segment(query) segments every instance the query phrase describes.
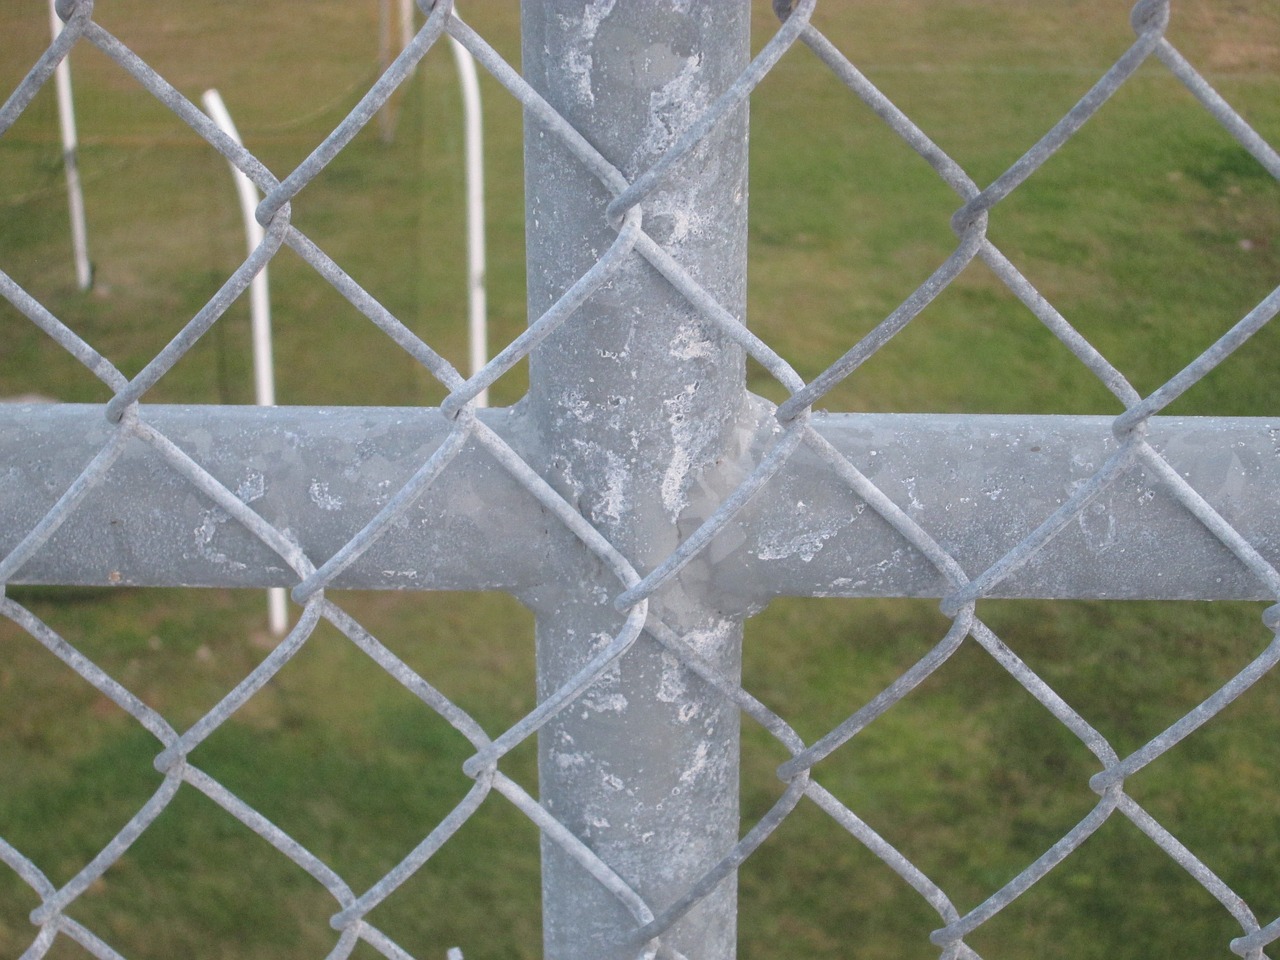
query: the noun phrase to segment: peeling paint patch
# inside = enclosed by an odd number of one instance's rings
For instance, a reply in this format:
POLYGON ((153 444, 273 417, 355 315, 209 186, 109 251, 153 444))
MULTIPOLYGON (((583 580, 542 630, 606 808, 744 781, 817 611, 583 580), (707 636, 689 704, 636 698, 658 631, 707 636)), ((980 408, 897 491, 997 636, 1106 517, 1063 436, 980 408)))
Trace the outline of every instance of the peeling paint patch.
POLYGON ((689 630, 684 635, 685 642, 701 657, 713 661, 723 653, 725 649, 736 643, 737 621, 730 619, 718 620, 708 628, 689 630))
POLYGON ((629 513, 631 505, 631 499, 628 493, 629 478, 625 463, 617 453, 605 450, 607 461, 604 490, 596 505, 598 515, 619 523, 623 517, 629 513))
POLYGON ((403 570, 385 569, 381 571, 383 576, 389 579, 401 579, 410 582, 415 582, 420 578, 417 570, 403 570))
POLYGON ((322 510, 335 511, 342 509, 344 502, 341 497, 330 494, 328 483, 313 479, 309 487, 309 496, 312 502, 322 510))
POLYGON ((708 765, 708 744, 704 741, 697 745, 692 763, 680 774, 679 781, 680 785, 687 786, 695 782, 708 765))
POLYGON ((686 449, 677 447, 673 452, 662 481, 661 490, 663 505, 674 522, 685 507, 684 482, 691 468, 691 459, 686 449))
MULTIPOLYGON (((620 664, 615 661, 606 668, 582 696, 580 702, 585 710, 596 713, 612 712, 623 713, 628 705, 628 700, 619 690, 622 681, 620 664)), ((607 634, 600 633, 593 636, 591 655, 609 644, 614 639, 607 634)))
POLYGON ((560 770, 565 771, 572 769, 580 769, 586 765, 586 758, 578 753, 565 753, 557 751, 552 751, 552 757, 553 761, 560 770))
MULTIPOLYGON (((606 632, 594 632, 588 642, 588 655, 593 656, 609 645, 614 639, 613 635, 606 632)), ((600 681, 618 682, 619 676, 619 666, 615 661, 600 677, 600 681)), ((605 596, 610 596, 606 591, 605 596)))
POLYGON ((656 696, 660 701, 668 703, 675 703, 685 696, 687 689, 684 682, 684 668, 676 657, 664 649, 661 654, 661 676, 656 696))
POLYGON ((629 704, 627 698, 621 693, 614 693, 596 697, 586 696, 583 701, 585 706, 597 713, 612 712, 623 713, 629 704))
POLYGON ((563 401, 566 413, 580 423, 591 423, 595 418, 595 411, 590 402, 580 390, 575 389, 566 393, 563 401))
POLYGON ((1089 545, 1099 554, 1111 549, 1117 542, 1117 527, 1114 513, 1108 509, 1104 503, 1096 502, 1077 514, 1076 519, 1079 527, 1089 545))
POLYGON ((907 493, 910 505, 915 509, 920 510, 924 510, 924 504, 918 500, 916 483, 917 479, 915 476, 904 478, 903 482, 907 493))
POLYGON ((581 105, 592 106, 596 103, 592 87, 592 72, 595 59, 587 52, 593 45, 600 26, 613 10, 616 0, 592 0, 586 6, 580 17, 559 17, 566 30, 574 29, 577 35, 568 47, 564 65, 565 70, 571 81, 573 91, 581 105))
POLYGON ((715 344, 708 338, 700 325, 690 323, 681 326, 672 341, 671 354, 673 358, 685 361, 712 357, 715 353, 715 344))
MULTIPOLYGON (((761 560, 779 560, 797 556, 805 562, 810 562, 830 539, 860 516, 866 505, 860 503, 851 514, 831 519, 821 526, 794 534, 790 530, 773 532, 762 537, 758 555, 761 560)), ((805 503, 798 503, 795 515, 800 516, 808 512, 805 503)))
POLYGON ((663 402, 668 411, 667 419, 671 430, 672 450, 661 484, 661 497, 663 505, 673 522, 677 520, 687 503, 686 493, 689 479, 694 465, 694 451, 702 440, 708 425, 691 415, 693 402, 699 386, 695 383, 688 385, 677 395, 663 402))
POLYGON ((670 146, 697 118, 703 106, 709 99, 702 85, 702 58, 699 53, 684 58, 680 72, 661 87, 650 94, 650 118, 636 155, 637 159, 658 156, 670 146))
POLYGON ((858 589, 867 585, 868 581, 864 579, 853 580, 847 577, 837 577, 827 587, 816 590, 813 595, 818 598, 831 598, 848 596, 858 589))
POLYGON ((229 516, 218 507, 202 513, 200 524, 194 531, 198 553, 206 560, 230 570, 239 571, 247 569, 247 565, 228 556, 212 546, 212 542, 219 528, 229 520, 229 516))
POLYGON ((246 504, 252 503, 262 498, 265 494, 265 476, 260 473, 253 473, 238 485, 235 491, 236 497, 246 504))

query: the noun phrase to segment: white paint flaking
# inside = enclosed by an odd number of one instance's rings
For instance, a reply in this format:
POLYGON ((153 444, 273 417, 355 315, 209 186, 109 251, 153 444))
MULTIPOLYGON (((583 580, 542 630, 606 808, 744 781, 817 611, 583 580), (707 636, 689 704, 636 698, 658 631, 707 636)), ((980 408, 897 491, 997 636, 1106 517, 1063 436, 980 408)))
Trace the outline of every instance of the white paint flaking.
POLYGON ((679 783, 684 786, 694 783, 706 768, 708 764, 708 744, 704 741, 697 744, 693 761, 680 775, 679 783))
POLYGON ((401 579, 413 582, 418 580, 420 576, 418 570, 403 570, 385 569, 380 572, 382 576, 389 579, 401 579))
POLYGON ((613 712, 620 713, 624 712, 628 705, 628 699, 621 693, 613 693, 599 696, 585 696, 583 702, 585 706, 597 713, 613 712))
POLYGON ((246 504, 252 503, 262 498, 265 494, 265 476, 260 473, 252 473, 238 485, 235 491, 236 497, 246 504))
POLYGON ((713 660, 722 654, 725 649, 736 641, 737 622, 730 619, 716 621, 711 627, 688 630, 684 636, 684 640, 693 651, 705 659, 713 660))
POLYGON ((710 100, 702 84, 701 55, 696 54, 683 58, 683 64, 678 74, 650 94, 650 118, 636 153, 637 162, 650 162, 668 148, 698 117, 705 104, 710 100))
POLYGON ((664 649, 661 654, 661 676, 656 696, 661 702, 674 703, 684 698, 687 689, 684 682, 684 668, 676 657, 664 649))
POLYGON ((815 591, 813 595, 818 598, 832 598, 846 596, 861 587, 865 586, 869 582, 865 579, 854 580, 847 577, 840 577, 834 579, 826 588, 815 591))
POLYGON ((673 338, 671 349, 672 358, 686 361, 696 359, 712 357, 715 352, 715 345, 706 335, 701 325, 688 322, 680 327, 673 338))
POLYGON ((616 0, 592 0, 586 6, 580 17, 559 17, 560 22, 566 30, 574 30, 575 36, 569 44, 563 65, 574 93, 581 105, 594 106, 595 100, 592 85, 592 72, 595 60, 587 51, 591 49, 601 24, 613 10, 616 0))
POLYGON ((693 453, 703 439, 704 431, 715 428, 690 414, 697 389, 697 383, 687 385, 679 394, 663 402, 669 413, 667 417, 671 432, 672 450, 661 484, 661 496, 662 502, 672 521, 676 521, 686 505, 688 481, 694 465, 693 453))
POLYGON ((1099 553, 1107 552, 1117 543, 1117 527, 1114 513, 1108 510, 1104 503, 1096 502, 1077 514, 1076 519, 1079 527, 1091 547, 1099 553))
POLYGON ((217 565, 238 571, 247 569, 247 565, 228 556, 212 546, 212 541, 218 530, 230 517, 218 507, 202 513, 200 525, 194 531, 198 551, 203 558, 217 565))
MULTIPOLYGON (((622 681, 620 664, 615 661, 603 671, 582 696, 581 703, 586 710, 597 713, 612 712, 623 713, 628 705, 628 700, 619 690, 622 681)), ((592 655, 614 639, 607 634, 595 634, 592 643, 592 655)))
POLYGON ((560 770, 565 771, 572 769, 580 769, 586 765, 586 758, 579 753, 566 753, 558 751, 552 751, 552 757, 553 761, 560 770))
POLYGON ((910 505, 915 509, 920 510, 924 510, 924 504, 918 500, 915 475, 904 479, 903 483, 907 494, 910 505))
MULTIPOLYGON (((592 635, 588 642, 588 654, 593 656, 609 645, 614 638, 610 633, 596 631, 592 635)), ((600 677, 600 681, 608 680, 617 683, 619 675, 619 666, 615 661, 600 677)))
POLYGON ((617 522, 630 512, 631 498, 628 492, 630 479, 625 462, 618 454, 611 450, 605 450, 607 462, 604 489, 596 504, 596 515, 617 522))
POLYGON ((720 163, 715 154, 704 156, 695 149, 695 159, 690 159, 690 163, 696 163, 700 171, 699 178, 679 183, 679 189, 658 190, 645 203, 646 223, 654 226, 661 234, 663 244, 675 252, 687 241, 700 239, 713 224, 699 211, 716 208, 718 194, 714 192, 718 180, 720 163))
POLYGON ((330 494, 328 483, 313 479, 309 487, 309 496, 312 502, 321 509, 327 511, 336 511, 342 509, 344 502, 341 497, 330 494))
MULTIPOLYGON (((866 507, 860 502, 852 513, 832 518, 818 528, 805 530, 797 534, 789 529, 775 532, 762 538, 758 554, 760 560, 779 560, 798 555, 805 562, 810 562, 821 550, 827 541, 833 538, 845 527, 857 519, 866 507)), ((808 511, 797 509, 797 515, 802 515, 808 511)))
POLYGON ((571 390, 564 395, 564 408, 567 414, 579 423, 591 423, 595 418, 595 411, 590 401, 578 390, 571 390))

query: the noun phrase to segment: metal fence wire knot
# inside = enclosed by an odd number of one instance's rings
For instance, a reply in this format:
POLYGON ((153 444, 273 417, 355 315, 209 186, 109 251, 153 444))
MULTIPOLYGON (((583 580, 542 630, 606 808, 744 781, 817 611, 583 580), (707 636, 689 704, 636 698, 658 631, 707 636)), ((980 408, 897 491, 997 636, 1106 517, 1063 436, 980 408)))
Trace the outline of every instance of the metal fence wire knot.
POLYGON ((1275 549, 1273 420, 1175 420, 1159 414, 1233 354, 1280 311, 1277 289, 1155 390, 1145 394, 1082 336, 991 237, 1006 202, 1141 70, 1161 65, 1270 176, 1280 178, 1280 156, 1169 41, 1170 3, 1142 0, 1133 7, 1130 44, 1059 121, 983 187, 815 25, 816 0, 771 0, 780 25, 752 57, 747 0, 694 4, 523 0, 523 71, 517 70, 445 0, 417 0, 426 21, 352 109, 296 168, 279 177, 97 20, 93 0, 56 0, 64 28, 0 108, 0 143, 71 49, 95 47, 259 188, 263 240, 132 378, 1 270, 0 296, 110 390, 106 405, 0 408, 0 504, 0 612, 152 736, 160 784, 116 835, 61 885, 0 826, 0 861, 39 899, 28 957, 44 956, 61 937, 104 960, 122 953, 73 916, 75 906, 182 794, 207 798, 311 877, 332 899, 335 959, 364 947, 394 960, 412 956, 371 918, 486 804, 512 804, 542 837, 544 955, 561 960, 650 957, 726 960, 736 955, 736 871, 807 801, 910 888, 938 918, 930 939, 946 957, 977 957, 969 939, 1114 820, 1134 825, 1239 925, 1230 950, 1255 959, 1280 937, 1280 919, 1267 920, 1127 790, 1127 781, 1195 733, 1276 667, 1280 639, 1270 639, 1249 664, 1135 751, 1113 743, 1000 638, 981 607, 991 597, 1165 596, 1266 600, 1261 627, 1280 637, 1280 582, 1275 549), (299 225, 310 186, 448 37, 462 45, 524 112, 529 326, 470 379, 358 282, 299 225), (953 193, 954 247, 903 301, 810 380, 746 325, 748 100, 759 84, 802 45, 953 193), (824 777, 819 765, 938 673, 961 649, 990 660, 1096 759, 1089 813, 970 909, 881 834, 824 777), (293 662, 326 623, 469 743, 466 795, 380 878, 363 889, 202 768, 196 750, 293 662), (439 384, 447 396, 436 411, 162 406, 147 397, 286 246, 439 384), (817 413, 814 408, 908 327, 972 263, 981 262, 1116 400, 1114 416, 1062 418, 817 413), (180 730, 16 598, 9 584, 105 584, 289 587, 301 613, 287 636, 195 722, 180 730), (780 596, 934 596, 948 624, 925 654, 813 741, 742 685, 742 621, 780 596), (537 706, 495 735, 358 622, 337 590, 404 588, 513 592, 536 614, 537 706), (1089 451, 1068 481, 1044 457, 1009 468, 1066 492, 1007 505, 1012 522, 986 522, 981 501, 968 506, 971 541, 902 481, 911 469, 974 476, 975 451, 1042 450, 1089 451), (1135 476, 1156 490, 1170 523, 1191 520, 1203 542, 1168 545, 1169 570, 1137 571, 1113 555, 1046 572, 1046 555, 1103 504, 1123 530, 1147 517, 1111 494, 1135 476), (744 718, 766 730, 785 753, 778 799, 745 833, 739 821, 739 731, 744 718), (1231 497, 1205 489, 1193 457, 1229 446, 1257 453, 1258 468, 1231 497), (354 436, 406 468, 375 500, 364 476, 330 452, 354 436), (209 509, 240 558, 232 565, 198 557, 181 540, 209 509), (480 410, 476 397, 522 362, 529 366, 529 392, 516 409, 480 410), (303 476, 351 493, 343 512, 307 514, 303 476), (509 754, 537 742, 538 796, 509 774, 509 754), (781 390, 776 407, 746 390, 747 363, 760 366, 781 390), (281 497, 254 499, 236 484, 250 459, 281 497), (104 502, 121 515, 172 518, 119 531, 100 524, 104 502))

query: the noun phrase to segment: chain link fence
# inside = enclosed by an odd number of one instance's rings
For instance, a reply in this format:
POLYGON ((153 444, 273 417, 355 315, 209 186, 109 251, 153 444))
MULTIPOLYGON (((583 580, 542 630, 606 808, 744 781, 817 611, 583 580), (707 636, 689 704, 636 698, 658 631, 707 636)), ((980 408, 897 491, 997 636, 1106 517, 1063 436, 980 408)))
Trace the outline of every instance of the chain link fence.
POLYGON ((136 376, 129 377, 3 272, 0 294, 111 390, 106 407, 13 407, 0 421, 7 476, 0 582, 289 586, 302 614, 288 636, 199 722, 180 730, 11 596, 0 599, 1 612, 152 734, 163 783, 114 838, 62 885, 0 834, 0 860, 40 897, 29 958, 68 938, 103 960, 121 954, 72 915, 76 904, 184 791, 198 791, 299 866, 334 898, 335 958, 365 945, 391 959, 411 956, 368 916, 415 875, 496 792, 524 814, 542 835, 546 956, 731 958, 735 952, 735 872, 804 803, 814 804, 911 887, 939 918, 931 939, 945 957, 977 957, 966 939, 1052 872, 1112 819, 1126 818, 1211 895, 1240 927, 1230 951, 1260 959, 1280 932, 1126 791, 1126 781, 1212 720, 1280 660, 1280 606, 1268 606, 1258 632, 1274 637, 1235 677, 1140 748, 1123 755, 983 622, 977 605, 993 596, 1280 597, 1275 531, 1275 421, 1163 422, 1157 416, 1273 319, 1280 305, 1278 288, 1156 390, 1144 396, 1060 314, 987 235, 998 208, 1146 64, 1161 64, 1272 178, 1280 178, 1280 157, 1167 40, 1170 3, 1141 0, 1131 13, 1136 40, 1057 124, 984 188, 868 79, 812 22, 817 0, 776 3, 777 32, 750 58, 746 4, 525 3, 523 75, 443 1, 423 5, 427 23, 345 119, 297 168, 280 178, 95 20, 93 0, 59 0, 64 29, 0 109, 0 135, 12 126, 72 49, 95 46, 259 187, 265 240, 136 376), (531 324, 468 380, 291 222, 307 186, 348 146, 446 34, 459 41, 525 110, 531 324), (922 285, 810 382, 745 326, 747 99, 776 63, 805 46, 956 194, 955 248, 922 285), (823 784, 813 769, 932 677, 961 647, 982 649, 1097 758, 1094 809, 1010 881, 967 910, 823 784), (191 754, 296 657, 325 620, 471 743, 468 795, 378 882, 360 889, 192 761, 191 754), (163 408, 143 401, 286 246, 449 391, 438 411, 354 411, 163 408), (813 409, 980 259, 1116 399, 1120 415, 1047 425, 1038 419, 825 415, 813 409), (951 625, 928 653, 826 735, 808 743, 740 683, 741 621, 776 595, 938 596, 951 625), (328 595, 338 587, 509 590, 534 610, 538 621, 538 705, 517 723, 492 733, 390 650, 328 595), (902 494, 904 477, 874 472, 879 449, 908 450, 936 487, 993 471, 1050 484, 1063 460, 973 458, 974 441, 1005 449, 1091 451, 1089 467, 1052 506, 1016 494, 1017 536, 974 543, 988 519, 976 504, 964 528, 902 494), (1168 571, 1114 569, 1087 554, 1068 571, 1041 565, 1049 546, 1124 480, 1138 475, 1156 488, 1162 517, 1191 518, 1210 535, 1206 546, 1167 545, 1168 571), (766 728, 790 756, 776 771, 786 786, 772 808, 743 834, 738 823, 738 727, 744 717, 766 728), (517 407, 480 413, 475 398, 523 360, 530 363, 530 395, 517 407), (1246 476, 1219 499, 1194 479, 1223 446, 1245 451, 1246 476), (503 758, 537 737, 539 797, 503 771, 503 758), (776 409, 744 391, 748 356, 787 392, 776 409), (213 510, 221 519, 196 550, 189 530, 213 510), (360 472, 377 458, 413 466, 409 474, 360 472), (249 464, 258 483, 235 485, 249 464))

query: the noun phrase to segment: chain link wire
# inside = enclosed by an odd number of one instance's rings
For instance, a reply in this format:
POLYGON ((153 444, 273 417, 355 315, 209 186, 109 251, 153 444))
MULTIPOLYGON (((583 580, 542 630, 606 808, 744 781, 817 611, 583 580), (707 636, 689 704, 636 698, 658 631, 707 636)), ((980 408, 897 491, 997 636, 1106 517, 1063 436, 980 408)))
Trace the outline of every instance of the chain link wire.
POLYGON ((1066 115, 989 186, 982 188, 810 22, 817 0, 774 0, 782 24, 745 71, 648 169, 629 181, 453 11, 450 0, 422 4, 427 23, 339 125, 294 171, 279 179, 94 18, 93 0, 58 0, 65 27, 0 109, 0 136, 11 127, 70 51, 82 43, 102 51, 255 183, 265 196, 257 212, 266 237, 204 306, 136 376, 130 379, 0 270, 0 294, 113 391, 105 410, 114 432, 56 503, 0 563, 0 611, 154 736, 162 784, 113 839, 60 888, 18 848, 0 836, 0 860, 40 897, 30 921, 39 929, 24 957, 41 957, 64 935, 101 960, 122 955, 68 914, 74 904, 158 818, 185 785, 203 794, 310 875, 334 900, 337 941, 329 957, 348 957, 361 940, 389 959, 411 956, 367 917, 422 867, 495 792, 503 795, 625 907, 633 919, 636 956, 680 957, 662 938, 667 930, 746 860, 807 797, 921 896, 942 922, 931 938, 948 959, 978 956, 964 939, 1040 881, 1115 815, 1128 819, 1223 906, 1241 929, 1230 950, 1256 960, 1280 937, 1280 918, 1263 922, 1237 893, 1125 791, 1125 781, 1212 719, 1280 661, 1280 604, 1267 608, 1261 626, 1272 638, 1254 660, 1198 706, 1131 754, 1123 756, 978 618, 977 606, 1118 479, 1141 468, 1160 476, 1181 506, 1244 564, 1269 595, 1280 601, 1280 575, 1145 439, 1147 421, 1205 376, 1280 311, 1278 288, 1166 383, 1145 397, 1048 302, 986 235, 991 213, 1054 154, 1145 63, 1162 63, 1267 172, 1280 180, 1280 157, 1164 37, 1170 16, 1168 0, 1140 0, 1131 14, 1136 40, 1066 115), (602 214, 618 231, 611 247, 562 297, 473 378, 466 379, 427 343, 406 327, 290 221, 297 196, 356 136, 445 34, 457 39, 523 107, 527 119, 561 141, 613 196, 602 214), (693 279, 643 228, 644 201, 798 43, 807 47, 955 192, 961 204, 951 220, 958 244, 926 281, 839 359, 808 383, 693 279), (754 470, 667 559, 643 575, 475 413, 475 398, 559 328, 634 255, 644 258, 706 319, 758 361, 790 394, 776 410, 778 430, 754 470), (968 570, 810 425, 812 406, 897 335, 973 261, 979 258, 1124 407, 1112 426, 1120 448, 1057 509, 986 570, 968 570), (450 435, 357 535, 329 558, 308 558, 288 533, 272 526, 149 422, 144 397, 219 319, 256 274, 286 245, 450 391, 440 410, 450 423, 450 435), (941 608, 952 624, 928 653, 826 735, 807 745, 788 723, 711 664, 650 608, 649 599, 705 548, 803 445, 817 454, 854 493, 936 568, 950 586, 941 608), (325 588, 393 526, 430 486, 449 483, 450 464, 468 446, 481 447, 615 576, 624 625, 584 668, 496 738, 328 598, 325 588), (190 728, 180 731, 2 590, 97 487, 132 440, 149 445, 170 469, 280 557, 297 576, 292 598, 303 607, 297 624, 259 665, 190 728), (671 905, 658 912, 500 767, 500 760, 569 706, 643 635, 771 734, 791 756, 778 770, 785 792, 729 853, 671 905), (943 889, 812 776, 812 768, 904 699, 971 639, 1096 756, 1100 769, 1088 783, 1099 799, 1091 811, 1024 870, 975 908, 963 913, 943 889), (475 782, 461 802, 373 886, 357 892, 332 868, 191 761, 190 754, 301 652, 320 621, 326 621, 471 743, 475 752, 462 768, 475 782))

